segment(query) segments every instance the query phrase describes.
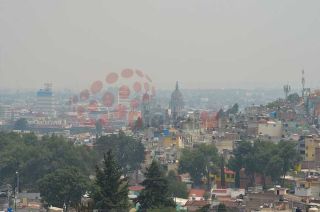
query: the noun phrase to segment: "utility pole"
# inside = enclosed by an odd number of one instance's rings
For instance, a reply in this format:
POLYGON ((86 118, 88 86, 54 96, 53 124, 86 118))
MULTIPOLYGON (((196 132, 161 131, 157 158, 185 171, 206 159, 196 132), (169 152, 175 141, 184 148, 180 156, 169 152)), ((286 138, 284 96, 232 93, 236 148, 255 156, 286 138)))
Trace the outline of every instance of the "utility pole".
POLYGON ((305 73, 303 68, 302 73, 302 77, 301 81, 302 85, 302 98, 304 98, 305 94, 305 78, 304 73, 305 73))
POLYGON ((20 172, 16 171, 16 187, 14 193, 15 191, 14 198, 14 209, 15 207, 14 211, 17 211, 17 198, 19 191, 19 173, 20 172))
POLYGON ((291 86, 287 84, 288 85, 284 85, 283 90, 284 88, 285 98, 287 100, 289 92, 291 91, 291 86))

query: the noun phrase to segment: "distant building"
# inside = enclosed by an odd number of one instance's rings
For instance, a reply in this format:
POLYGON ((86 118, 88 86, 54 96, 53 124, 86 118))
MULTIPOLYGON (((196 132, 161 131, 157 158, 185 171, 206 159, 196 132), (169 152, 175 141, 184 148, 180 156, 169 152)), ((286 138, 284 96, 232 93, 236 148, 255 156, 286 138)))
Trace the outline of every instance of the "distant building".
POLYGON ((164 137, 162 143, 163 141, 163 147, 168 148, 173 148, 171 147, 179 148, 183 148, 184 146, 182 139, 182 137, 177 135, 174 135, 170 136, 164 137))
POLYGON ((258 124, 258 131, 259 135, 268 136, 266 137, 275 138, 281 138, 282 134, 282 122, 280 121, 266 121, 258 124))
POLYGON ((0 104, 0 120, 11 120, 12 118, 12 112, 13 114, 11 107, 8 105, 6 105, 0 104))
POLYGON ((150 127, 151 123, 151 113, 150 108, 151 110, 150 105, 150 95, 147 93, 145 93, 142 98, 142 115, 143 123, 145 127, 150 127))
POLYGON ((47 83, 43 89, 38 90, 37 94, 37 99, 36 112, 41 113, 48 116, 54 116, 56 115, 55 106, 56 106, 55 99, 52 89, 52 84, 47 83))
POLYGON ((203 189, 192 189, 189 191, 189 195, 188 199, 191 200, 197 200, 197 201, 201 200, 205 200, 205 196, 204 198, 206 191, 203 189))
POLYGON ((178 82, 176 82, 176 87, 171 96, 170 106, 172 118, 175 123, 178 119, 178 118, 182 116, 182 113, 184 106, 183 96, 179 88, 178 82))
POLYGON ((218 124, 219 120, 218 114, 217 112, 207 111, 203 111, 200 113, 201 127, 202 129, 207 130, 213 130, 217 128, 218 128, 218 124))
POLYGON ((305 105, 307 112, 310 116, 312 119, 313 124, 319 125, 320 124, 319 119, 320 121, 320 90, 315 90, 315 91, 308 96, 307 96, 305 101, 305 105))
POLYGON ((295 195, 298 196, 306 198, 310 197, 312 198, 319 199, 320 197, 320 182, 318 179, 318 177, 309 177, 305 179, 297 179, 295 182, 295 195))
MULTIPOLYGON (((235 172, 233 172, 233 171, 226 168, 224 168, 225 178, 225 182, 226 188, 234 188, 235 186, 235 172)), ((221 183, 221 176, 219 175, 215 175, 214 177, 215 181, 215 184, 219 189, 222 188, 221 183)))
POLYGON ((311 136, 305 138, 305 160, 308 161, 315 161, 320 162, 320 154, 319 156, 320 150, 320 138, 315 137, 311 136))

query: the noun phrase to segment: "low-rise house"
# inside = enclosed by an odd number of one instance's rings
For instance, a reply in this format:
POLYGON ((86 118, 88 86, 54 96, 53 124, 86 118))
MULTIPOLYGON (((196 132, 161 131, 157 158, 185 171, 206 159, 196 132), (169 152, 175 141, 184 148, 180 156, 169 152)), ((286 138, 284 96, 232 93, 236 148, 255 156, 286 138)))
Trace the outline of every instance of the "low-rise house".
POLYGON ((189 201, 188 199, 178 198, 175 197, 174 200, 175 203, 177 207, 176 207, 178 211, 187 211, 186 203, 189 201))
POLYGON ((208 201, 204 200, 189 200, 185 205, 187 208, 188 212, 193 212, 198 211, 202 208, 207 207, 205 206, 209 207, 210 205, 210 203, 208 201))
POLYGON ((163 147, 165 148, 169 147, 172 148, 170 147, 182 148, 184 147, 182 139, 182 136, 174 135, 172 136, 164 137, 162 141, 163 147))
POLYGON ((18 199, 20 200, 19 207, 26 208, 40 208, 41 206, 41 200, 40 193, 29 193, 23 192, 18 194, 18 199))
POLYGON ((205 199, 205 195, 206 191, 203 189, 191 189, 189 192, 189 200, 203 200, 205 199))
POLYGON ((178 177, 180 181, 186 183, 188 189, 190 190, 192 186, 193 180, 192 182, 191 177, 189 173, 183 173, 185 174, 180 174, 178 177))
MULTIPOLYGON (((235 185, 235 172, 226 168, 224 169, 225 177, 225 186, 228 188, 233 188, 235 185)), ((217 188, 221 188, 221 176, 219 175, 215 175, 214 180, 215 178, 215 183, 217 186, 217 188)))
POLYGON ((258 130, 259 136, 266 136, 271 138, 269 139, 277 139, 281 138, 283 133, 282 128, 282 122, 280 121, 261 121, 258 125, 258 130))
POLYGON ((305 160, 308 161, 316 161, 316 159, 320 159, 320 155, 316 154, 316 153, 320 153, 319 151, 320 145, 320 138, 316 137, 317 136, 313 136, 311 137, 306 137, 305 140, 305 160))
POLYGON ((310 183, 306 181, 302 180, 304 181, 297 181, 296 183, 295 190, 295 194, 296 196, 305 197, 309 197, 311 196, 311 192, 310 183))
POLYGON ((227 189, 212 189, 211 193, 213 197, 217 198, 218 200, 221 197, 230 197, 232 199, 236 199, 240 196, 244 196, 245 194, 245 189, 235 189, 229 188, 227 189))
POLYGON ((129 193, 128 195, 129 199, 135 199, 139 196, 141 192, 144 188, 143 186, 137 185, 135 186, 130 186, 128 187, 129 193))

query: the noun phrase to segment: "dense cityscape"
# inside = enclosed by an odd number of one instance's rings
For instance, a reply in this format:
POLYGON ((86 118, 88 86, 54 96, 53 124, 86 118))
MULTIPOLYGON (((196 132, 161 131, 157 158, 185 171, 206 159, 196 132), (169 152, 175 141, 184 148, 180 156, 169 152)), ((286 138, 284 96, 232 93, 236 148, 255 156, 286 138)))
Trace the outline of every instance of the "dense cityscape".
MULTIPOLYGON (((23 98, 19 98, 19 92, 3 95, 0 109, 1 131, 1 159, 2 205, 3 209, 13 206, 22 209, 61 208, 85 211, 118 207, 124 203, 128 209, 133 208, 140 210, 160 207, 164 211, 177 211, 220 210, 248 211, 268 209, 287 210, 298 207, 302 210, 319 205, 320 184, 319 177, 320 155, 319 121, 320 111, 320 91, 307 88, 303 70, 301 76, 301 93, 291 92, 291 85, 283 85, 281 97, 277 98, 278 92, 274 91, 267 96, 266 91, 240 90, 183 91, 177 81, 171 92, 159 91, 159 97, 152 83, 152 79, 141 70, 125 69, 119 73, 113 72, 106 75, 105 82, 99 80, 92 83, 89 89, 82 90, 79 94, 65 93, 55 94, 53 85, 48 83, 33 93, 23 94, 23 98), (109 181, 97 182, 99 172, 95 169, 96 165, 103 166, 103 160, 107 163, 115 163, 120 178, 126 186, 126 199, 110 203, 115 194, 96 197, 95 185, 107 190, 109 181), (239 97, 222 98, 215 104, 211 104, 213 95, 227 96, 233 92, 239 97), (158 176, 149 176, 152 169, 157 169, 158 176), (138 77, 142 80, 131 83, 132 77, 138 77), (62 182, 75 185, 68 188, 62 182), (189 93, 190 97, 186 98, 184 93, 189 93), (258 106, 252 102, 262 102, 258 106), (159 193, 159 189, 164 189, 163 193, 159 193), (274 100, 270 101, 272 93, 274 100), (142 202, 149 201, 151 205, 142 202)), ((117 192, 117 189, 105 192, 117 192)))
POLYGON ((118 1, 24 1, 0 1, 0 212, 241 212, 272 211, 295 212, 320 212, 320 117, 319 54, 319 3, 307 4, 272 0, 263 2, 207 1, 180 0, 174 1, 128 1, 125 6, 118 1))

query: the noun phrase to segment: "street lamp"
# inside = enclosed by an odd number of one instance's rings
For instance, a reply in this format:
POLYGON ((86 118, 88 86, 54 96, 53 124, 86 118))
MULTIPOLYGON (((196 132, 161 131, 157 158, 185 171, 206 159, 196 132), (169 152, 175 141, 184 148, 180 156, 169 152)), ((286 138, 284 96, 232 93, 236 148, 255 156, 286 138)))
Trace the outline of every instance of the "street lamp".
POLYGON ((17 193, 19 193, 19 173, 20 172, 16 171, 17 181, 17 193))
POLYGON ((17 206, 16 202, 17 204, 17 196, 19 192, 19 173, 20 172, 16 171, 16 179, 17 179, 15 192, 14 199, 15 204, 14 202, 15 212, 17 207, 17 206))

